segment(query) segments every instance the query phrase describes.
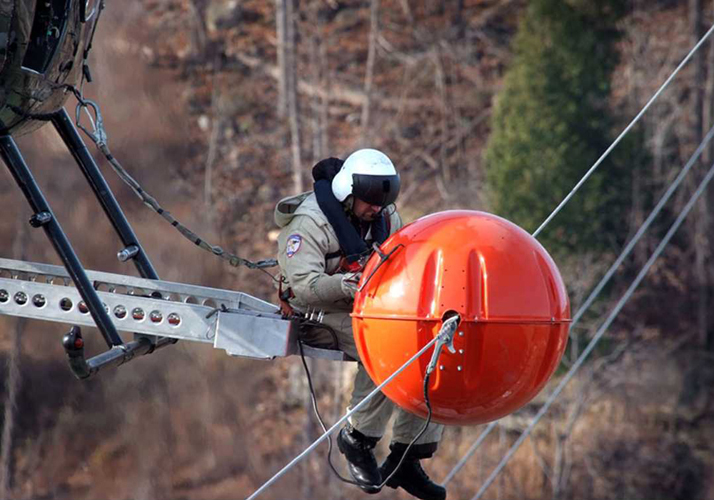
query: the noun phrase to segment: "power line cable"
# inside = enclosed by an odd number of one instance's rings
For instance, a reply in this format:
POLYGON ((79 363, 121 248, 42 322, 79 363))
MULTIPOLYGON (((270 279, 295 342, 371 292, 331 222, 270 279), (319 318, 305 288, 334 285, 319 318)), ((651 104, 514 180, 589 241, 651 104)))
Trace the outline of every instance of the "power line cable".
POLYGON ((693 48, 665 82, 651 98, 638 114, 622 132, 610 146, 593 165, 570 192, 532 235, 536 238, 540 233, 561 210, 580 188, 589 178, 617 145, 631 129, 640 119, 653 103, 668 86, 675 77, 691 58, 695 52, 699 49, 714 30, 714 25, 713 25, 693 48))
MULTIPOLYGON (((618 257, 613 263, 603 277, 580 307, 574 316, 570 328, 572 329, 581 320, 583 315, 597 298, 622 263, 631 252, 669 200, 697 161, 706 147, 714 136, 714 126, 713 126, 680 172, 671 183, 661 198, 618 257)), ((483 432, 463 457, 446 477, 442 484, 446 485, 458 472, 473 455, 495 426, 496 422, 492 422, 483 432)))
POLYGON ((450 482, 473 455, 488 435, 497 425, 499 421, 492 421, 484 430, 462 458, 443 480, 442 485, 445 486, 450 482))
POLYGON ((614 274, 617 269, 631 252, 636 244, 641 238, 672 196, 683 180, 698 160, 705 148, 714 136, 714 126, 713 126, 678 175, 670 185, 659 201, 622 252, 608 270, 601 280, 578 310, 573 318, 571 326, 579 322, 585 312, 592 304, 614 274))
POLYGON ((586 348, 547 400, 534 419, 519 437, 499 463, 476 494, 471 500, 478 500, 492 483, 534 428, 580 367, 625 305, 676 232, 702 194, 714 175, 714 164, 713 164, 693 195, 683 209, 662 240, 630 286, 605 321, 598 330, 586 348))
MULTIPOLYGON (((444 320, 440 332, 414 355, 402 366, 386 379, 363 399, 350 410, 300 454, 278 472, 245 500, 252 500, 258 496, 298 463, 336 430, 353 414, 368 402, 388 384, 429 349, 438 342, 442 343, 445 342, 445 334, 452 335, 454 330, 450 330, 457 321, 458 315, 454 317, 444 320)), ((440 344, 435 348, 430 366, 434 363, 443 344, 440 344)))
MULTIPOLYGON (((383 488, 399 470, 408 455, 409 451, 427 430, 431 422, 433 412, 430 400, 429 391, 430 373, 427 373, 423 382, 423 393, 428 412, 423 424, 420 430, 410 442, 404 452, 398 464, 387 478, 383 478, 382 482, 379 486, 379 489, 383 488)), ((308 384, 313 412, 321 428, 324 433, 329 432, 320 413, 317 398, 309 368, 305 358, 303 346, 303 341, 298 340, 298 345, 302 363, 308 384)), ((328 444, 327 462, 334 475, 342 482, 357 486, 361 485, 355 481, 350 480, 342 476, 335 467, 332 461, 331 455, 333 446, 331 437, 327 436, 328 444)))

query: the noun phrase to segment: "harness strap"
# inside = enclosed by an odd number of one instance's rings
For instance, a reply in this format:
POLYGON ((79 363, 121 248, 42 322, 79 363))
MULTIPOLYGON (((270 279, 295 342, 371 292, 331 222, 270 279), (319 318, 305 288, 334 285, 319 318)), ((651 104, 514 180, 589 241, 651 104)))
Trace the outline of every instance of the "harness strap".
POLYGON ((278 296, 280 311, 283 318, 286 319, 293 317, 296 313, 290 304, 289 300, 295 297, 292 288, 288 288, 283 291, 283 280, 281 275, 278 287, 278 296))

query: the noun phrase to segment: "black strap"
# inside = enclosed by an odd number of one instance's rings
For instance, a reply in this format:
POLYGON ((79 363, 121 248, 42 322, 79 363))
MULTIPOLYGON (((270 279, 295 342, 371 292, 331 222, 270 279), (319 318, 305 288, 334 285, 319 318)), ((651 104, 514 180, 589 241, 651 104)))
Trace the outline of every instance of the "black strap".
MULTIPOLYGON (((317 163, 313 169, 314 185, 314 191, 318 204, 336 233, 340 245, 341 255, 344 255, 349 263, 355 262, 370 252, 370 248, 361 236, 357 229, 346 214, 343 206, 333 194, 331 184, 332 180, 343 164, 343 161, 335 158, 330 158, 317 163)), ((383 213, 371 223, 370 228, 374 241, 381 245, 389 235, 387 215, 383 213)))
POLYGON ((344 256, 344 254, 342 250, 337 250, 339 251, 328 253, 325 257, 325 259, 326 261, 331 259, 344 256))

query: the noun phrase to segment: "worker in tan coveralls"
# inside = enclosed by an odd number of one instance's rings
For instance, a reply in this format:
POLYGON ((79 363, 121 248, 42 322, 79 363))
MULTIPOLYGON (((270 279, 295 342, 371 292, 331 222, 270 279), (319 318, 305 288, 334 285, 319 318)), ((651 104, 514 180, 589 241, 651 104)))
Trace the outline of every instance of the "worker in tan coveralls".
MULTIPOLYGON (((313 170, 315 191, 281 200, 275 210, 275 220, 281 230, 278 240, 278 259, 282 274, 281 301, 285 311, 303 313, 309 308, 324 311, 322 323, 331 329, 313 327, 303 333, 302 340, 311 346, 336 348, 359 361, 359 357, 353 336, 351 313, 362 265, 370 251, 372 243, 381 244, 388 236, 403 226, 394 204, 399 191, 400 179, 392 163, 386 155, 373 149, 363 149, 352 154, 343 162, 333 157, 318 163, 313 170)), ((379 393, 350 417, 349 423, 338 434, 338 447, 347 459, 349 471, 358 485, 367 493, 377 493, 404 455, 402 464, 386 484, 393 488, 402 487, 412 495, 425 500, 445 500, 446 489, 432 482, 421 467, 419 460, 431 457, 436 450, 443 431, 443 425, 432 423, 404 456, 408 446, 424 426, 425 420, 403 410, 379 393), (389 456, 379 469, 372 450, 382 436, 395 408, 396 413, 389 456)), ((360 362, 349 407, 354 407, 376 387, 360 362)))

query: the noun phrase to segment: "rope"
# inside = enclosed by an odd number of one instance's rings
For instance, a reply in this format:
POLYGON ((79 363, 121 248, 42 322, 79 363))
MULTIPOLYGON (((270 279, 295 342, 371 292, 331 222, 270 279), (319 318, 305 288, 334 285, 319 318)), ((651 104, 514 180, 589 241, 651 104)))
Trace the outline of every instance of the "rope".
POLYGON ((445 321, 442 325, 440 332, 418 352, 413 356, 403 365, 378 386, 342 417, 307 448, 265 483, 249 497, 245 500, 253 500, 268 488, 318 446, 322 442, 326 439, 336 430, 353 414, 369 401, 397 376, 421 356, 436 343, 442 339, 442 334, 457 317, 453 317, 445 321))
POLYGON ((556 208, 536 230, 532 236, 537 237, 540 233, 561 210, 580 188, 589 178, 609 154, 640 119, 653 103, 671 82, 678 73, 686 64, 711 34, 714 30, 714 24, 694 47, 644 107, 588 171, 556 208))
MULTIPOLYGON (((661 211, 699 158, 707 145, 714 136, 714 126, 713 126, 680 172, 670 185, 633 237, 610 267, 603 277, 580 307, 574 316, 570 328, 572 329, 582 318, 585 313, 600 294, 624 260, 628 256, 657 216, 661 211)), ((492 422, 477 439, 465 455, 447 476, 442 484, 448 483, 472 456, 495 426, 495 422, 492 422)))
POLYGON ((264 269, 279 265, 276 259, 266 259, 255 262, 245 259, 225 250, 221 247, 210 244, 176 219, 170 212, 162 208, 158 201, 142 188, 138 182, 125 170, 109 149, 107 143, 107 135, 105 131, 102 117, 99 107, 95 102, 88 99, 84 99, 80 92, 74 92, 78 102, 76 110, 76 119, 77 125, 92 141, 104 155, 117 175, 127 184, 143 203, 162 217, 186 238, 197 246, 225 260, 233 267, 244 266, 262 271, 276 281, 278 280, 264 269), (80 114, 83 109, 88 114, 93 130, 92 132, 80 124, 80 114), (89 112, 90 107, 94 113, 95 117, 89 112))
POLYGON ((713 164, 693 195, 683 209, 662 240, 625 293, 607 318, 576 362, 561 381, 532 421, 502 459, 473 498, 471 500, 478 500, 495 479, 546 412, 592 351, 621 310, 639 285, 678 229, 702 194, 714 175, 714 164, 713 164))
POLYGON ((174 227, 186 238, 199 247, 225 260, 233 267, 244 266, 262 271, 276 281, 275 277, 266 271, 265 268, 276 267, 279 263, 274 259, 267 259, 254 262, 240 257, 206 241, 180 222, 169 212, 161 207, 157 200, 144 190, 140 185, 121 165, 111 152, 107 146, 108 137, 105 130, 102 116, 97 103, 84 97, 84 80, 91 81, 88 63, 88 59, 100 17, 105 7, 105 0, 101 0, 98 7, 97 17, 94 23, 90 37, 83 55, 83 69, 79 89, 71 86, 65 86, 73 92, 78 102, 75 119, 77 127, 85 133, 105 156, 115 172, 134 192, 141 199, 144 204, 161 216, 174 227), (92 132, 81 124, 81 111, 85 111, 92 126, 92 132), (90 108, 94 113, 93 117, 90 108))

